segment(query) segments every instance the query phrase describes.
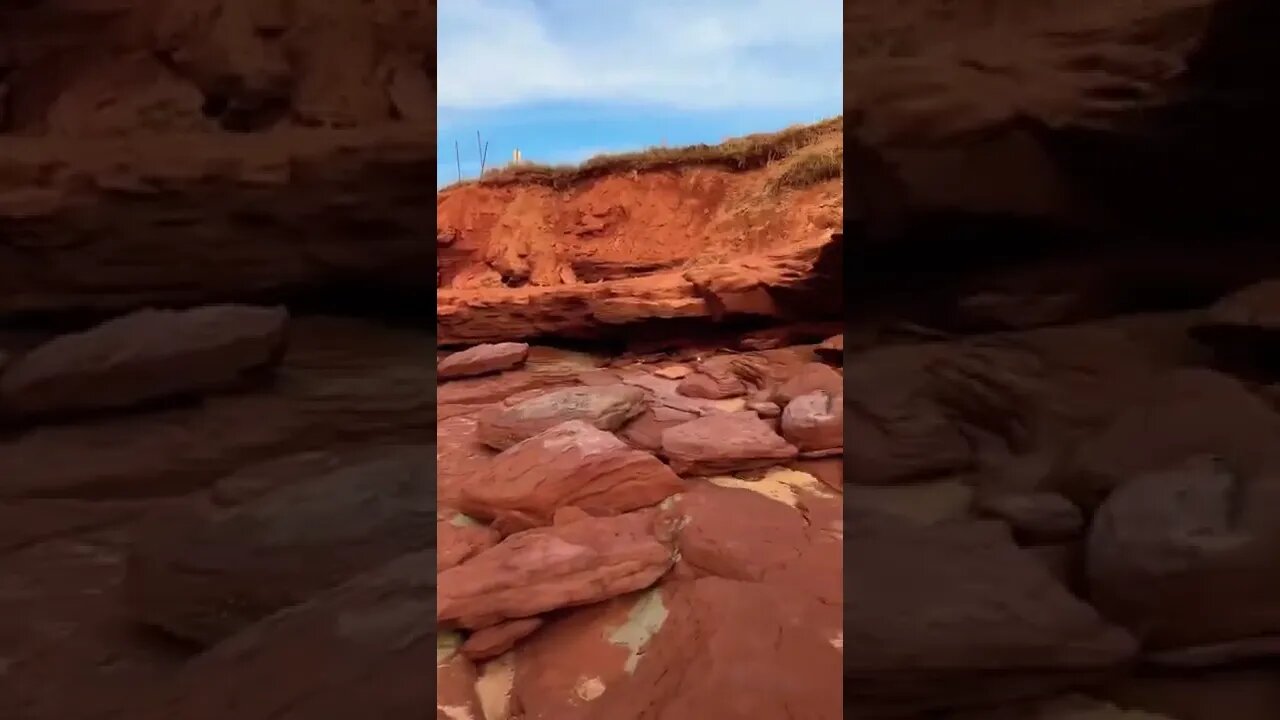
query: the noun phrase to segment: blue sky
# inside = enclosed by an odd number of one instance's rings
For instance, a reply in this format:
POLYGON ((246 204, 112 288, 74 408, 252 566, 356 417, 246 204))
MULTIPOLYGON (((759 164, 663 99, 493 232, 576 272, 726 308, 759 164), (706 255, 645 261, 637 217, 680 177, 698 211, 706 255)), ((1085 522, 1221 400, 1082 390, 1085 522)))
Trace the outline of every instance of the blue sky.
POLYGON ((454 141, 460 145, 463 177, 475 177, 479 164, 476 130, 488 141, 487 166, 504 165, 518 146, 527 160, 548 163, 576 163, 598 153, 632 150, 658 144, 685 145, 775 129, 839 114, 842 109, 842 0, 648 0, 639 3, 599 0, 438 0, 438 132, 440 185, 456 180, 454 141))

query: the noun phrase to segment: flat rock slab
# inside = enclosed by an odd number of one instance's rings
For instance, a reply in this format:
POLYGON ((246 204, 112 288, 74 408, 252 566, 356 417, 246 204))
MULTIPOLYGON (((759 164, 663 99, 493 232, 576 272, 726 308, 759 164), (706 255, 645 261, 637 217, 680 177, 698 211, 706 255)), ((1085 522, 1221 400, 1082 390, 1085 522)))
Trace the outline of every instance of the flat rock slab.
POLYGON ((851 717, 917 717, 927 712, 973 704, 997 704, 1042 695, 1115 672, 1135 657, 1138 645, 1128 633, 1106 623, 1095 610, 1074 598, 1033 556, 1017 548, 1007 530, 998 523, 963 522, 924 527, 899 528, 888 526, 846 529, 845 702, 851 717))
POLYGON ((1110 421, 1076 447, 1072 455, 1056 466, 1049 485, 1086 509, 1096 508, 1112 491, 1134 477, 1166 469, 1199 454, 1221 456, 1236 472, 1248 478, 1280 474, 1280 447, 1273 440, 1280 435, 1280 413, 1235 378, 1208 369, 1192 368, 1169 371, 1150 379, 1132 402, 1124 406, 1110 421))
MULTIPOLYGON (((242 469, 299 452, 381 444, 424 442, 435 426, 436 408, 432 383, 433 369, 421 359, 431 348, 428 336, 350 319, 310 317, 291 320, 289 349, 271 385, 256 392, 212 396, 197 404, 54 425, 42 425, 0 441, 0 497, 75 497, 82 498, 170 496, 199 489, 242 469)), ((262 473, 254 480, 231 483, 219 497, 220 502, 234 502, 240 496, 288 479, 287 475, 262 473)))
POLYGON ((772 465, 796 457, 797 449, 774 431, 772 427, 753 412, 737 412, 712 414, 662 431, 662 452, 677 473, 693 475, 710 475, 772 465))
POLYGON ((0 376, 0 414, 23 419, 127 408, 181 396, 196 395, 237 385, 246 374, 276 365, 284 353, 287 340, 288 313, 284 308, 219 305, 181 311, 145 310, 126 315, 84 331, 55 338, 14 360, 0 376))
POLYGON ((634 718, 641 720, 749 720, 788 717, 816 720, 838 720, 842 715, 840 659, 843 643, 840 608, 793 587, 709 577, 695 580, 664 583, 648 601, 648 616, 621 639, 628 653, 621 658, 621 673, 605 668, 612 682, 576 716, 587 720, 634 718))
POLYGON ((279 490, 237 508, 200 514, 184 514, 158 519, 135 545, 126 582, 138 616, 143 622, 190 641, 211 644, 281 608, 296 604, 398 555, 430 547, 436 526, 433 448, 408 446, 388 451, 385 457, 350 466, 279 490))
MULTIPOLYGON (((106 716, 113 720, 212 720, 232 717, 245 720, 345 720, 362 717, 407 720, 423 718, 436 698, 436 688, 422 677, 437 645, 433 616, 435 560, 430 550, 409 554, 368 571, 297 606, 259 621, 192 660, 171 682, 160 685, 129 711, 106 716)), ((475 674, 471 664, 448 650, 436 653, 437 677, 452 677, 439 666, 452 664, 463 681, 442 685, 440 699, 471 706, 476 702, 466 691, 475 674)))
POLYGON ((835 606, 842 604, 842 515, 839 496, 825 488, 816 478, 795 471, 777 470, 757 480, 744 481, 726 476, 695 484, 691 490, 663 505, 662 512, 674 516, 680 560, 672 576, 687 577, 717 576, 732 580, 769 583, 791 588, 835 606))
POLYGON ((511 619, 528 618, 560 608, 590 604, 651 586, 673 566, 675 549, 659 538, 651 510, 606 518, 586 518, 568 524, 530 530, 507 537, 501 543, 438 575, 437 618, 442 627, 452 626, 479 629, 511 619))
POLYGON ((772 399, 780 405, 784 407, 797 397, 816 391, 824 391, 833 396, 844 394, 844 377, 840 372, 825 364, 816 362, 803 365, 788 377, 774 390, 772 399))
POLYGON ((694 373, 684 378, 677 387, 677 391, 684 396, 716 400, 737 397, 745 394, 751 389, 765 385, 767 381, 767 368, 760 359, 746 356, 728 355, 720 355, 698 362, 694 373))
POLYGON ((444 380, 482 375, 515 368, 525 362, 529 354, 529 345, 525 343, 508 342, 504 343, 481 344, 455 353, 440 361, 437 366, 437 375, 440 380, 444 380))
POLYGON ((559 424, 500 453, 490 462, 486 472, 463 486, 459 507, 467 513, 493 522, 504 533, 552 524, 557 510, 573 507, 592 515, 614 515, 654 505, 684 489, 684 483, 673 471, 651 454, 634 449, 612 434, 579 419, 559 424))
POLYGON ((567 388, 538 393, 508 406, 499 405, 481 413, 478 418, 477 436, 481 441, 497 450, 503 450, 566 421, 580 420, 602 430, 614 431, 643 411, 648 406, 644 389, 624 384, 602 386, 567 388))

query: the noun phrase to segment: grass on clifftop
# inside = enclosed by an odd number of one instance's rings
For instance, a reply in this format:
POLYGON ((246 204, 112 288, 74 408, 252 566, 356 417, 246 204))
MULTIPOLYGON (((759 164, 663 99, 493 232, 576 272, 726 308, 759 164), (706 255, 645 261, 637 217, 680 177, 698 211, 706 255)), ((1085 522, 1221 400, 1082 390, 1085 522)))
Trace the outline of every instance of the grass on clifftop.
POLYGON ((811 186, 827 180, 842 177, 844 160, 842 151, 835 149, 805 152, 795 157, 777 176, 770 180, 768 190, 777 192, 788 189, 798 189, 811 186))
MULTIPOLYGON (((589 159, 580 165, 548 165, 528 163, 489 170, 480 180, 463 181, 462 185, 474 182, 489 185, 503 185, 517 183, 535 183, 564 188, 579 181, 607 174, 635 171, 640 172, 688 165, 712 165, 739 171, 761 168, 788 157, 826 136, 843 133, 843 116, 837 116, 814 124, 793 126, 777 132, 752 134, 713 145, 702 144, 682 147, 653 147, 635 152, 600 155, 589 159)), ((787 173, 797 173, 781 187, 799 187, 840 175, 842 156, 836 153, 836 173, 831 175, 830 152, 816 153, 816 159, 802 161, 807 169, 788 168, 787 173)))

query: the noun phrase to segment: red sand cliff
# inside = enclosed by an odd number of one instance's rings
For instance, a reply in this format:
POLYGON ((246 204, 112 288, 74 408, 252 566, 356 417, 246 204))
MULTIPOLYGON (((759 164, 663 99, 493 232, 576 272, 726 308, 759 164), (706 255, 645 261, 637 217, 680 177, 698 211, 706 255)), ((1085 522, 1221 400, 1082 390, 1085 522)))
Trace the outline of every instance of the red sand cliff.
POLYGON ((441 342, 528 337, 543 333, 590 335, 613 326, 659 318, 695 318, 734 312, 768 317, 783 315, 770 298, 769 289, 803 282, 842 225, 842 120, 834 121, 736 140, 708 148, 656 149, 628 156, 601 157, 580 168, 516 168, 492 172, 483 180, 447 188, 437 197, 438 320, 441 342))

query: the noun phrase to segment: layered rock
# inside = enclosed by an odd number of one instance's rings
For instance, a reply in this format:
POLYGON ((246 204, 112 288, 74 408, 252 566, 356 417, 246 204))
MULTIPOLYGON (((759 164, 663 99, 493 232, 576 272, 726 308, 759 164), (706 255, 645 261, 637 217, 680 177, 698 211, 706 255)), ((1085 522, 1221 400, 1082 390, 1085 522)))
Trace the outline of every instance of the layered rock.
POLYGON ((580 420, 571 420, 559 424, 506 450, 495 457, 484 474, 473 478, 463 487, 459 507, 472 515, 492 521, 506 533, 551 524, 558 510, 575 507, 591 515, 613 515, 652 506, 685 488, 674 472, 649 453, 633 449, 614 435, 580 420))
POLYGON ((816 268, 844 242, 841 234, 829 234, 767 254, 741 257, 732 263, 701 265, 696 271, 656 273, 645 277, 610 280, 596 283, 475 290, 445 288, 437 291, 437 336, 441 345, 554 335, 577 337, 598 336, 625 325, 650 320, 715 318, 725 312, 719 308, 740 308, 737 313, 765 317, 787 317, 788 310, 774 302, 745 304, 740 298, 751 297, 771 298, 774 293, 803 292, 819 273, 816 268))
MULTIPOLYGON (((1280 485, 1273 475, 1249 477, 1230 460, 1200 454, 1160 471, 1133 477, 1112 493, 1099 510, 1090 529, 1087 562, 1090 600, 1107 615, 1131 628, 1149 651, 1183 650, 1197 646, 1220 646, 1217 652, 1205 652, 1206 659, 1219 663, 1258 652, 1271 655, 1280 644, 1280 585, 1277 581, 1276 544, 1280 542, 1280 521, 1272 510, 1280 494, 1280 485), (1217 612, 1206 612, 1200 598, 1205 587, 1213 587, 1217 612)), ((1183 652, 1188 664, 1195 664, 1194 658, 1183 652)))
POLYGON ((0 20, 8 32, 0 34, 0 56, 6 59, 7 116, 3 128, 14 133, 83 136, 153 135, 186 131, 255 131, 273 127, 366 126, 397 120, 434 121, 435 0, 412 0, 406 3, 314 2, 263 5, 239 0, 201 0, 178 7, 148 3, 26 3, 4 8, 0 20))
POLYGON ((214 306, 185 311, 143 311, 124 316, 79 333, 60 336, 23 355, 0 376, 0 416, 22 419, 121 409, 164 400, 235 388, 249 375, 270 369, 281 360, 287 339, 287 311, 283 308, 259 308, 236 306, 214 306))
POLYGON ((844 561, 848 570, 845 626, 846 711, 873 716, 904 716, 949 707, 998 702, 1043 694, 1118 672, 1136 655, 1137 643, 1126 632, 1106 623, 1093 609, 1074 598, 1036 561, 1016 548, 1007 532, 989 523, 849 533, 844 561))
POLYGON ((440 573, 438 580, 436 620, 444 627, 484 628, 507 620, 530 617, 556 609, 594 603, 648 587, 668 571, 674 561, 672 548, 655 534, 653 512, 641 511, 609 518, 587 518, 571 523, 524 531, 511 536, 468 561, 440 573))
POLYGON ((0 440, 0 495, 9 498, 38 497, 79 497, 83 498, 172 496, 211 484, 246 466, 301 451, 347 447, 364 443, 420 442, 434 424, 437 409, 431 383, 434 371, 422 358, 430 349, 429 338, 416 333, 391 330, 356 321, 327 318, 308 318, 291 322, 289 352, 278 367, 274 384, 257 392, 208 397, 203 403, 127 415, 116 415, 68 425, 36 427, 0 440))
POLYGON ((798 450, 779 435, 754 412, 736 412, 713 414, 662 430, 661 451, 676 471, 682 474, 709 475, 773 465, 796 456, 798 450))
POLYGON ((438 363, 437 368, 438 377, 442 380, 488 374, 517 367, 527 359, 529 347, 526 343, 494 343, 478 345, 453 354, 438 363))
POLYGON ((603 431, 615 431, 646 409, 646 393, 639 388, 623 384, 570 388, 540 393, 505 407, 488 408, 478 416, 477 437, 488 446, 498 450, 504 450, 565 422, 577 420, 603 431))
POLYGON ((817 391, 795 397, 781 412, 781 434, 802 452, 809 454, 836 454, 842 451, 844 443, 844 429, 843 394, 834 397, 823 391, 817 391))
POLYGON ((429 447, 388 447, 380 458, 340 469, 318 478, 283 488, 242 506, 201 515, 185 512, 157 520, 134 548, 128 580, 130 593, 141 620, 185 640, 211 644, 280 609, 298 603, 365 570, 403 554, 429 546, 435 527, 434 454, 429 447))
POLYGON ((253 624, 191 661, 170 683, 150 689, 122 712, 101 715, 119 720, 130 718, 190 718, 200 720, 227 717, 313 719, 353 717, 366 713, 385 718, 419 718, 434 700, 438 705, 479 705, 474 696, 474 670, 453 652, 438 650, 432 610, 435 584, 434 560, 430 552, 411 553, 364 573, 297 606, 253 624), (440 688, 421 682, 421 668, 432 658, 434 650, 440 688))
POLYGON ((433 178, 434 148, 421 128, 407 125, 365 130, 323 130, 237 135, 150 137, 138 141, 18 139, 0 136, 0 215, 8 231, 0 246, 0 316, 76 311, 117 312, 153 305, 168 306, 312 294, 321 291, 359 292, 366 298, 412 298, 429 272, 432 249, 419 235, 431 223, 426 196, 433 178))

